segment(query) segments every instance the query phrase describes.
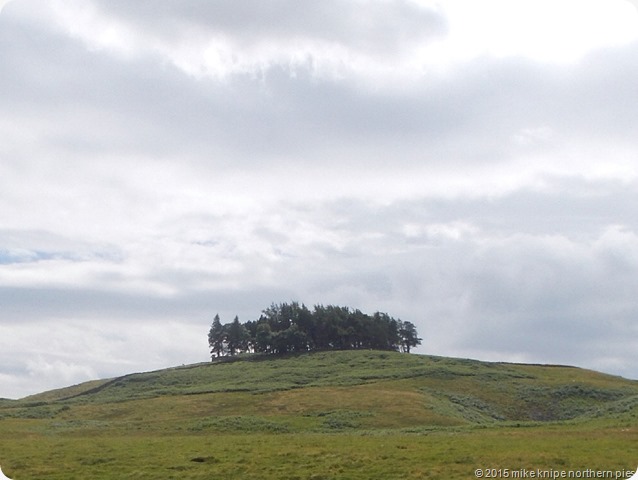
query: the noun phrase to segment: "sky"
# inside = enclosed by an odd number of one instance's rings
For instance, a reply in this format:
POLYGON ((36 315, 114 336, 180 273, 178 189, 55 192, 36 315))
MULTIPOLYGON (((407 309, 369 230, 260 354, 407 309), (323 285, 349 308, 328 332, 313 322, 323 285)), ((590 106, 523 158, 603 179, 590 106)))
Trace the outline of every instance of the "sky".
POLYGON ((15 398, 88 380, 209 360, 207 333, 216 312, 224 322, 254 320, 273 302, 344 305, 370 313, 381 311, 416 325, 423 342, 417 353, 501 361, 576 365, 638 380, 638 8, 628 0, 324 0, 320 1, 260 0, 12 0, 3 4, 0 21, 0 397, 15 398))

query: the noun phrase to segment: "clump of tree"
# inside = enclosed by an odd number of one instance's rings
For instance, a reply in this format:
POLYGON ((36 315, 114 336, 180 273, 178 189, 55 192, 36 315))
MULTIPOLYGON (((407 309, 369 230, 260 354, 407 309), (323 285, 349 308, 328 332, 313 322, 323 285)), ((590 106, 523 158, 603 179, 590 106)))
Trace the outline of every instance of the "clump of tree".
POLYGON ((347 307, 317 305, 312 311, 302 304, 295 302, 272 305, 263 311, 259 319, 247 321, 242 324, 237 315, 231 323, 222 324, 219 315, 215 316, 209 331, 208 338, 212 358, 235 355, 248 352, 272 354, 321 350, 370 349, 401 351, 409 353, 412 348, 421 344, 415 325, 410 322, 394 318, 385 313, 377 312, 371 315, 347 307))

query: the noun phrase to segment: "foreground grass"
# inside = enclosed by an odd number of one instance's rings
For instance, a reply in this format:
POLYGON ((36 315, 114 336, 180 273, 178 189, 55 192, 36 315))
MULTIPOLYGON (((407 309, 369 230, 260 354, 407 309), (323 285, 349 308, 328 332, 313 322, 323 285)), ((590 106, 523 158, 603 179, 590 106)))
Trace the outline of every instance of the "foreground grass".
POLYGON ((638 429, 562 427, 503 428, 438 431, 415 433, 387 431, 328 434, 233 434, 162 436, 141 434, 125 435, 60 436, 43 434, 17 435, 4 440, 2 455, 6 460, 3 468, 9 476, 18 479, 152 479, 375 479, 471 479, 476 468, 505 468, 516 470, 527 468, 618 470, 635 469, 638 456, 638 429))
POLYGON ((476 468, 580 470, 635 470, 638 465, 638 382, 575 368, 504 364, 380 352, 319 352, 276 359, 248 358, 230 362, 196 365, 89 383, 0 404, 0 463, 8 476, 17 479, 211 479, 472 479, 476 468))

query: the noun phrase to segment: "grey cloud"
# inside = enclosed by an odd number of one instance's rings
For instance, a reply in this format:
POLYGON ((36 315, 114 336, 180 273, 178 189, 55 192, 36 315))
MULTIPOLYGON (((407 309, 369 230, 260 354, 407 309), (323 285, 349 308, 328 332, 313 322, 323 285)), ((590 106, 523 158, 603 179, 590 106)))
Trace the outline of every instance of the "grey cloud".
POLYGON ((382 51, 395 55, 406 41, 418 41, 442 34, 446 29, 445 19, 437 12, 403 1, 390 3, 381 1, 374 1, 363 4, 335 0, 307 3, 279 0, 267 4, 253 0, 240 2, 222 1, 213 3, 196 0, 189 0, 178 5, 168 1, 151 2, 141 1, 132 5, 125 2, 95 2, 105 13, 124 18, 154 33, 178 35, 183 28, 196 29, 213 34, 223 33, 238 39, 241 46, 249 37, 253 41, 263 42, 269 39, 283 41, 305 39, 320 39, 327 42, 353 45, 376 54, 382 51))
POLYGON ((345 304, 368 311, 379 309, 416 323, 425 339, 423 352, 504 360, 575 363, 636 377, 636 368, 623 352, 631 351, 638 258, 635 158, 636 44, 592 53, 577 64, 556 66, 519 58, 478 58, 439 72, 408 70, 395 77, 346 68, 332 76, 318 71, 314 58, 330 42, 390 70, 396 51, 410 56, 411 48, 446 32, 440 14, 400 2, 357 3, 315 2, 310 9, 293 2, 96 2, 101 18, 134 26, 149 44, 131 57, 96 47, 26 13, 36 3, 16 1, 0 15, 0 96, 4 108, 0 124, 0 293, 2 338, 20 338, 11 349, 24 352, 2 368, 21 392, 29 389, 25 375, 41 386, 49 370, 60 381, 118 374, 206 357, 205 332, 212 315, 253 319, 272 301, 345 304), (254 71, 237 70, 222 78, 191 77, 153 48, 155 39, 170 42, 183 35, 206 39, 216 31, 228 36, 237 52, 261 42, 293 45, 301 39, 320 42, 306 59, 269 61, 254 71), (89 348, 72 358, 62 354, 84 328, 91 328, 89 348), (45 338, 27 341, 42 326, 59 330, 57 351, 48 351, 45 338), (125 355, 144 336, 152 340, 130 358, 125 355), (167 336, 181 337, 173 351, 167 336), (101 359, 121 355, 117 362, 101 359))
MULTIPOLYGON (((162 158, 198 159, 222 168, 264 168, 274 162, 333 165, 438 165, 489 164, 508 160, 533 148, 537 152, 550 151, 577 138, 602 142, 610 129, 630 143, 636 124, 628 109, 636 96, 630 87, 637 72, 632 66, 634 45, 613 56, 591 55, 583 65, 559 73, 549 67, 517 59, 496 60, 484 58, 438 79, 423 77, 421 85, 402 94, 400 84, 396 90, 364 88, 355 82, 338 82, 314 77, 311 65, 271 66, 258 78, 248 74, 235 74, 231 81, 195 80, 151 57, 132 63, 100 51, 90 52, 76 42, 49 31, 33 39, 9 27, 12 43, 28 49, 25 56, 6 58, 17 50, 5 47, 2 59, 14 67, 5 71, 2 91, 18 120, 40 122, 42 150, 52 147, 59 153, 141 155, 162 158), (520 145, 511 140, 522 131, 540 127, 554 133, 552 138, 520 145), (38 100, 38 114, 30 112, 34 100, 38 100)), ((157 7, 158 15, 177 6, 157 7)), ((147 10, 138 5, 129 9, 147 10)))
POLYGON ((602 137, 610 142, 627 141, 635 136, 638 126, 634 108, 638 103, 638 93, 634 87, 638 72, 638 62, 635 55, 638 43, 635 42, 615 49, 604 49, 594 52, 586 57, 563 90, 563 94, 569 101, 564 103, 558 113, 561 118, 566 118, 578 131, 581 127, 586 133, 602 137))
MULTIPOLYGON (((622 265, 610 264, 605 257, 607 249, 618 250, 608 233, 603 233, 593 241, 573 241, 561 236, 514 235, 509 238, 494 241, 484 240, 460 271, 459 277, 462 287, 469 294, 466 300, 466 313, 468 320, 461 344, 485 355, 489 352, 506 352, 536 361, 550 361, 568 363, 570 358, 578 358, 580 364, 600 368, 601 352, 616 357, 619 363, 629 363, 625 353, 631 350, 632 339, 629 335, 638 306, 631 293, 637 287, 635 279, 636 264, 627 258, 622 265)), ((630 249, 634 257, 638 245, 635 234, 630 234, 630 249)))
POLYGON ((73 239, 44 230, 0 229, 0 264, 35 262, 50 260, 64 260, 74 262, 80 262, 90 260, 104 260, 116 262, 123 260, 123 253, 115 246, 102 243, 98 244, 93 244, 73 239))
MULTIPOLYGON (((601 233, 606 221, 593 212, 591 230, 570 240, 570 227, 550 235, 539 232, 518 233, 517 216, 534 210, 534 197, 519 199, 513 210, 507 197, 491 203, 503 223, 497 227, 478 221, 475 230, 468 230, 460 236, 447 236, 446 230, 427 230, 429 226, 469 220, 454 200, 396 202, 382 207, 356 201, 279 207, 254 223, 241 243, 259 245, 260 252, 273 252, 275 256, 254 255, 241 250, 230 253, 242 261, 245 269, 226 278, 239 287, 232 289, 198 287, 207 275, 206 271, 155 269, 156 280, 181 285, 178 295, 144 295, 83 288, 65 289, 2 288, 3 325, 27 325, 46 316, 63 326, 72 318, 88 326, 116 322, 136 328, 145 324, 161 329, 173 320, 188 329, 206 329, 211 316, 218 311, 228 321, 237 313, 243 320, 257 318, 261 309, 273 301, 300 300, 308 304, 327 303, 346 304, 366 310, 382 310, 416 323, 425 339, 424 351, 433 353, 470 352, 484 359, 571 363, 597 368, 614 366, 615 372, 632 375, 624 357, 631 345, 630 333, 637 306, 633 295, 638 264, 638 242, 633 231, 609 228, 601 233), (267 285, 251 282, 254 273, 264 269, 272 271, 267 285), (405 228, 407 224, 425 226, 419 242, 405 228), (314 232, 318 239, 308 242, 305 232, 314 232)), ((219 219, 191 217, 179 225, 182 232, 207 230, 203 222, 208 222, 216 237, 210 248, 236 241, 232 233, 217 229, 219 219)), ((175 345, 175 352, 190 352, 195 355, 196 346, 175 345)), ((103 367, 111 375, 125 367, 103 367)))
MULTIPOLYGON (((0 322, 4 325, 24 325, 41 321, 44 317, 53 324, 76 320, 88 326, 106 321, 154 323, 161 325, 169 321, 177 321, 187 324, 200 325, 203 329, 217 312, 230 321, 236 314, 245 320, 258 317, 261 311, 277 298, 290 299, 294 294, 290 288, 249 286, 243 289, 218 288, 207 290, 195 289, 190 291, 186 289, 175 296, 164 296, 90 288, 28 287, 15 287, 1 286, 0 291, 0 302, 4 306, 0 322)), ((173 282, 181 280, 173 278, 173 282)))
POLYGON ((443 221, 465 220, 470 221, 485 231, 500 235, 506 235, 516 232, 532 235, 564 235, 573 239, 590 240, 596 237, 610 225, 625 225, 634 230, 638 229, 638 225, 635 220, 638 213, 638 205, 635 194, 636 184, 632 182, 601 180, 593 181, 584 179, 576 174, 571 177, 556 177, 546 176, 543 180, 543 187, 535 188, 523 188, 497 198, 460 198, 453 201, 433 200, 427 203, 430 218, 437 218, 443 221))
MULTIPOLYGON (((420 205, 396 204, 380 211, 354 206, 333 212, 357 248, 345 248, 346 255, 335 255, 317 264, 334 263, 334 268, 315 272, 305 284, 301 274, 293 278, 306 289, 305 298, 355 299, 367 308, 383 307, 417 323, 428 340, 428 350, 452 342, 492 358, 502 358, 507 351, 512 359, 521 356, 534 362, 557 361, 568 362, 568 358, 578 358, 582 365, 601 368, 600 357, 615 357, 618 363, 626 362, 626 352, 631 350, 633 319, 638 308, 635 299, 638 243, 635 231, 606 229, 605 218, 592 215, 586 234, 574 235, 569 225, 552 235, 539 232, 517 233, 517 219, 504 231, 504 224, 490 231, 490 225, 458 239, 449 238, 441 242, 426 236, 418 245, 402 235, 400 225, 450 220, 428 209, 428 203, 420 205), (344 223, 350 212, 352 223, 344 223), (368 260, 373 256, 377 259, 372 265, 368 260), (463 325, 462 332, 457 329, 460 320, 463 325)), ((534 201, 509 216, 493 215, 504 220, 535 211, 534 201)), ((498 210, 508 203, 509 198, 504 198, 498 210)), ((458 213, 452 207, 448 214, 458 213)))

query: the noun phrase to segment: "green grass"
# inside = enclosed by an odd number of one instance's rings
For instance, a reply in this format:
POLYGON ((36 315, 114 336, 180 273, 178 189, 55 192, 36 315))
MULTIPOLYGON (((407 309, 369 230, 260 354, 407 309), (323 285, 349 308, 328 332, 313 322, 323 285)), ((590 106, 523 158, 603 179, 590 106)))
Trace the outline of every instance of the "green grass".
POLYGON ((451 479, 472 478, 475 468, 527 468, 636 470, 638 455, 638 382, 571 367, 508 364, 373 351, 321 352, 283 357, 247 357, 214 363, 200 364, 98 381, 32 396, 21 400, 0 402, 0 463, 8 476, 17 479, 207 479, 211 478, 238 479, 451 479))

